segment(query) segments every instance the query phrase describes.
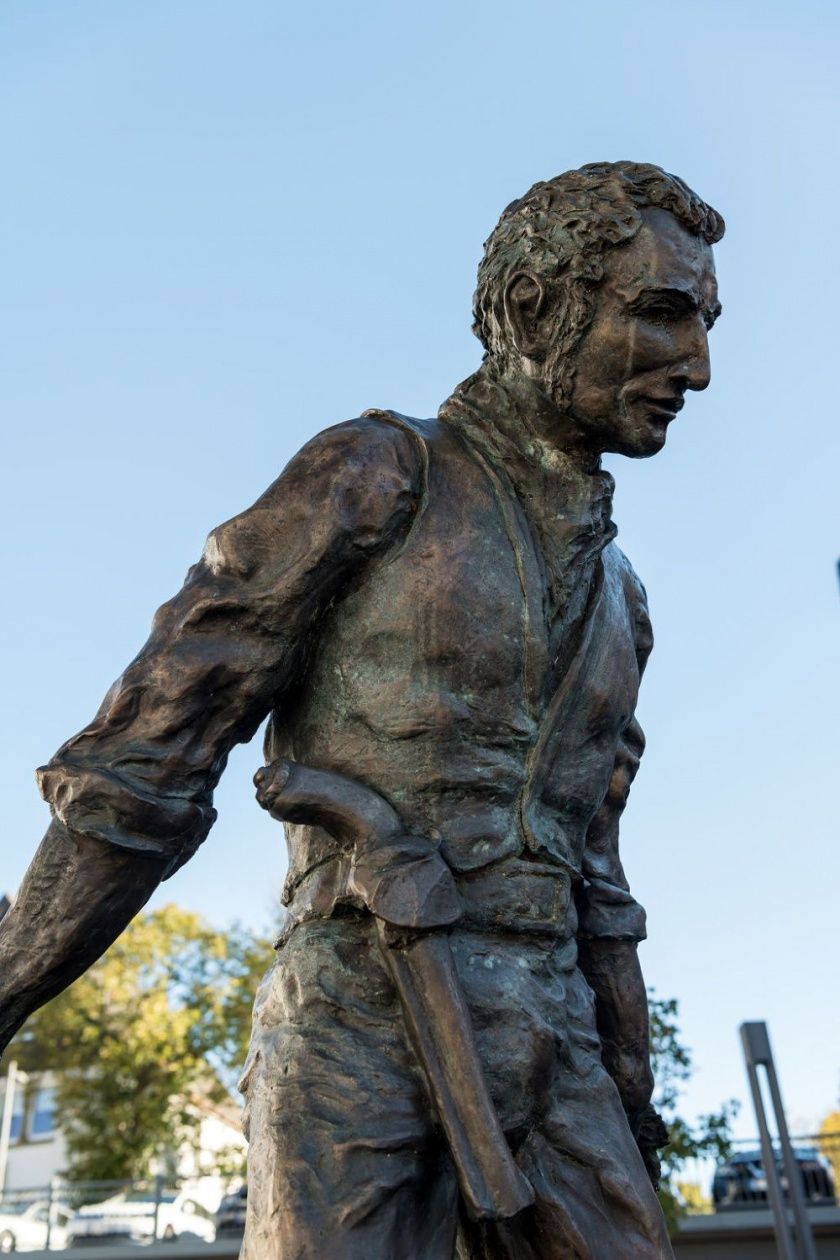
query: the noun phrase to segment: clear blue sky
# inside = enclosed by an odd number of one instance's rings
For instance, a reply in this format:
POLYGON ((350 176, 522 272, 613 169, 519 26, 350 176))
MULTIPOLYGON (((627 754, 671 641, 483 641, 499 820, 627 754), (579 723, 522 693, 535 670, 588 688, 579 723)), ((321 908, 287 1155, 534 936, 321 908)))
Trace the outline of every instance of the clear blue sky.
MULTIPOLYGON (((658 641, 639 710, 650 743, 625 822, 623 852, 634 889, 650 910, 645 972, 660 994, 677 996, 698 1067, 686 1104, 694 1112, 746 1093, 735 1028, 743 1018, 768 1018, 794 1123, 811 1126, 837 1101, 839 1065, 837 845, 837 425, 838 9, 833 3, 552 1, 276 4, 273 0, 5 1, 0 9, 2 513, 2 887, 15 888, 47 820, 31 771, 91 717, 105 689, 144 640, 153 609, 177 588, 210 528, 251 502, 310 434, 374 404, 427 415, 479 361, 468 312, 481 245, 503 207, 537 179, 604 157, 653 161, 677 172, 724 213, 730 228, 716 254, 725 313, 713 335, 713 387, 688 401, 660 458, 637 464, 614 459, 620 539, 648 587, 658 641)), ((221 924, 235 916, 259 928, 268 921, 284 869, 282 832, 255 807, 250 780, 260 755, 258 743, 235 754, 217 797, 220 821, 201 853, 164 891, 221 924)))

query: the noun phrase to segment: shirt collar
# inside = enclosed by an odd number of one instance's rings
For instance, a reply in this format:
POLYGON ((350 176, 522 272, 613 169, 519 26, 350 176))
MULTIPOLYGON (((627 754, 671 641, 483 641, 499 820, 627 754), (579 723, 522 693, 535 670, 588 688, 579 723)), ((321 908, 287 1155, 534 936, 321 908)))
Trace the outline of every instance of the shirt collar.
POLYGON ((440 418, 507 475, 543 547, 551 577, 557 578, 561 570, 575 559, 598 555, 618 532, 611 518, 614 479, 598 463, 588 471, 545 438, 550 431, 553 406, 535 383, 522 376, 513 381, 502 377, 489 360, 472 376, 458 386, 440 409, 440 418))

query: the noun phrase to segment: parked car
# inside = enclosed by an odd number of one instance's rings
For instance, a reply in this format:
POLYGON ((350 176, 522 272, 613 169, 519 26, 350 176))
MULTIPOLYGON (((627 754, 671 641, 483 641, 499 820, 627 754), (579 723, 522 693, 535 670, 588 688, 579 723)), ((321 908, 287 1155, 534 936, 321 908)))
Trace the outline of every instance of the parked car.
POLYGON ((222 1201, 215 1215, 216 1238, 233 1237, 241 1236, 244 1231, 247 1200, 247 1185, 243 1184, 239 1189, 226 1196, 222 1201))
MULTIPOLYGON (((716 1211, 766 1204, 768 1196, 767 1181, 764 1171, 760 1149, 738 1151, 716 1170, 712 1186, 712 1196, 716 1211)), ((806 1201, 810 1204, 835 1204, 835 1188, 830 1164, 815 1146, 795 1146, 794 1154, 801 1176, 806 1201)), ((781 1153, 776 1151, 776 1163, 783 1192, 787 1192, 787 1178, 784 1170, 781 1153)))
MULTIPOLYGON (((4 1202, 0 1208, 0 1253, 6 1254, 18 1251, 45 1249, 47 1240, 47 1219, 49 1208, 47 1200, 30 1201, 22 1199, 17 1202, 4 1202)), ((50 1231, 50 1244, 52 1248, 63 1248, 66 1243, 66 1226, 70 1216, 69 1210, 61 1205, 53 1203, 52 1227, 50 1231)))
POLYGON ((188 1190, 164 1191, 157 1200, 157 1226, 155 1231, 155 1211, 156 1197, 154 1189, 120 1193, 100 1203, 82 1206, 71 1219, 67 1228, 67 1246, 88 1246, 106 1242, 149 1243, 154 1239, 167 1241, 190 1236, 211 1241, 216 1237, 212 1213, 188 1190))

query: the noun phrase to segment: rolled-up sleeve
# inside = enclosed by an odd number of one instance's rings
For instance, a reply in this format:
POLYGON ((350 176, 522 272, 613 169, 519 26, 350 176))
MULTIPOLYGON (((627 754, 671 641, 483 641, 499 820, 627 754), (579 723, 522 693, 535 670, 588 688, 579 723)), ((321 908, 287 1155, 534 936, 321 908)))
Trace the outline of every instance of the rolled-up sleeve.
POLYGON ((212 532, 200 562, 190 570, 183 589, 157 612, 148 642, 107 694, 94 720, 38 771, 39 788, 56 818, 73 830, 164 861, 167 876, 191 856, 214 823, 213 792, 232 746, 250 739, 265 716, 281 699, 300 665, 305 645, 319 618, 364 565, 400 538, 410 525, 420 493, 420 455, 411 434, 382 420, 362 418, 326 431, 308 443, 252 508, 212 532))

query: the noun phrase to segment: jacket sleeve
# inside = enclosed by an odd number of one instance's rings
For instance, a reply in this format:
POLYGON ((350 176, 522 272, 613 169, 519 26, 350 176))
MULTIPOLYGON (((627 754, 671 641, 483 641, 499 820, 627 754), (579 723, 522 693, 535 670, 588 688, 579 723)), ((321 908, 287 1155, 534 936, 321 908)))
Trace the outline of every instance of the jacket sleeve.
POLYGON ((582 865, 583 885, 578 897, 579 937, 602 938, 640 941, 646 938, 646 913, 630 893, 619 853, 619 822, 645 744, 641 728, 634 719, 625 730, 620 739, 614 767, 606 797, 588 830, 582 865))
POLYGON ((255 505, 211 533, 201 559, 189 572, 183 589, 157 612, 148 642, 107 694, 94 720, 37 772, 40 790, 56 818, 73 830, 164 861, 167 877, 194 853, 216 819, 212 794, 234 744, 247 741, 296 675, 306 641, 322 614, 370 559, 384 552, 408 530, 420 492, 421 458, 412 435, 381 420, 361 419, 324 431, 303 448, 255 505))
MULTIPOLYGON (((620 821, 645 745, 643 730, 634 716, 624 728, 618 742, 613 771, 604 800, 588 829, 582 863, 583 885, 578 897, 579 937, 640 941, 646 938, 646 912, 631 895, 619 852, 619 831, 620 821)), ((638 668, 640 679, 654 644, 645 589, 623 556, 625 596, 633 624, 638 668)))

